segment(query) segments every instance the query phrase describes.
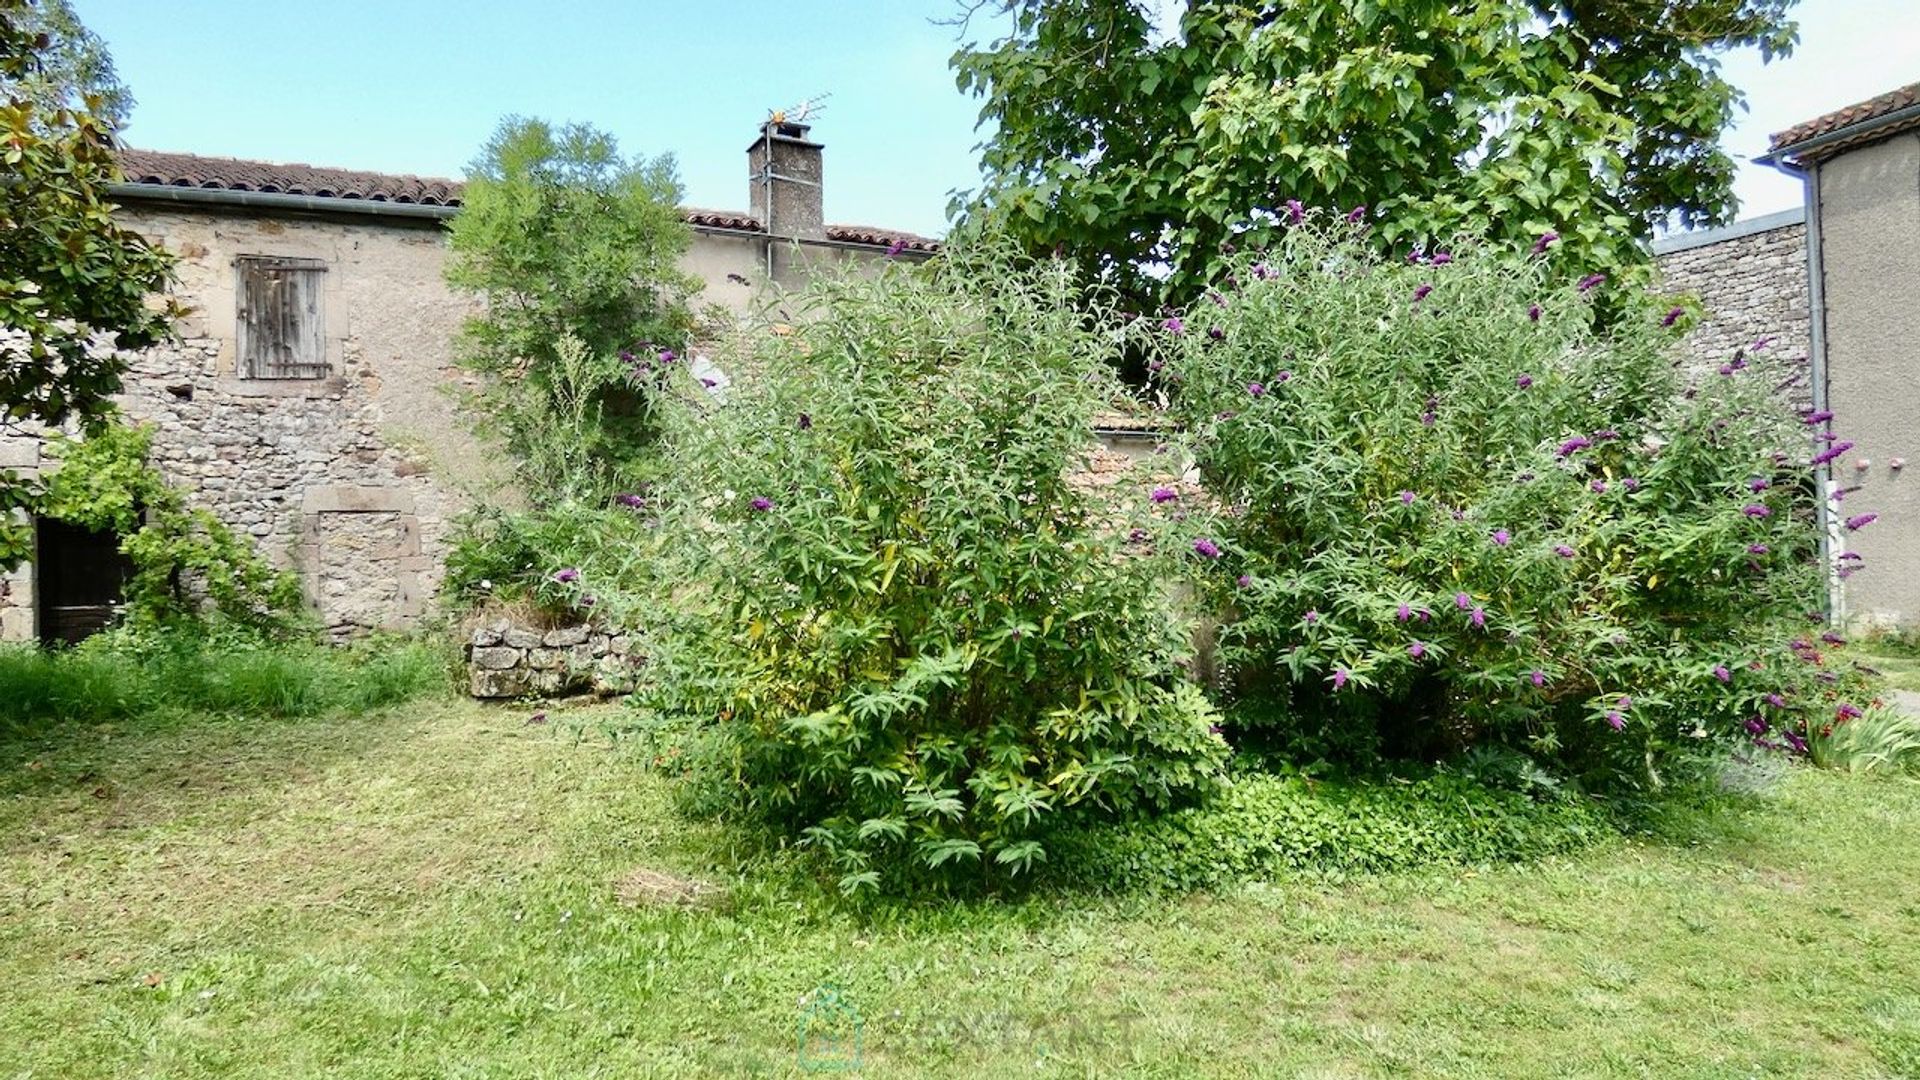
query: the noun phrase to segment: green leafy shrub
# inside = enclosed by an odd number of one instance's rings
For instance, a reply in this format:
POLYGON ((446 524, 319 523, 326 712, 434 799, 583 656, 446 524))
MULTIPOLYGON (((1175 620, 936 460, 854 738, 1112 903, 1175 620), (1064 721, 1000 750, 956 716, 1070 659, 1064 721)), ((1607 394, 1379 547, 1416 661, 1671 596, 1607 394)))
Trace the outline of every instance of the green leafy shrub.
POLYGON ((1841 715, 1819 726, 1809 738, 1811 759, 1822 767, 1857 773, 1874 772, 1901 773, 1920 772, 1920 715, 1874 702, 1867 706, 1857 715, 1841 715))
POLYGON ((135 573, 126 586, 127 623, 142 630, 172 623, 210 621, 272 636, 284 636, 302 627, 304 612, 298 579, 269 565, 247 537, 236 534, 208 510, 191 506, 148 461, 152 430, 123 422, 104 424, 81 440, 54 438, 48 452, 62 464, 48 479, 41 512, 48 517, 119 535, 135 573))
POLYGON ((457 362, 480 378, 471 402, 481 434, 503 445, 534 502, 611 496, 622 479, 647 472, 653 427, 651 404, 628 376, 621 353, 645 342, 681 344, 693 325, 688 301, 698 283, 677 266, 692 237, 678 209, 680 190, 671 157, 626 159, 611 136, 584 125, 552 126, 542 121, 509 116, 469 168, 461 215, 451 223, 448 283, 485 303, 466 323, 458 343, 457 362))
POLYGON ((602 505, 572 498, 530 511, 512 511, 486 505, 474 508, 460 520, 449 556, 442 597, 462 608, 488 602, 525 602, 555 617, 570 618, 609 611, 638 618, 641 612, 618 612, 621 599, 647 594, 655 521, 647 500, 630 494, 602 505), (596 583, 618 583, 625 591, 606 591, 596 583))
POLYGON ((446 659, 435 647, 417 641, 376 639, 341 648, 306 642, 271 642, 239 633, 202 634, 177 626, 163 633, 139 633, 123 629, 100 634, 71 649, 44 650, 25 645, 0 647, 0 730, 24 731, 48 721, 103 722, 146 717, 167 709, 284 717, 312 716, 332 711, 362 711, 399 703, 446 683, 446 659))
POLYGON ((650 708, 697 718, 708 727, 708 764, 730 779, 738 803, 795 831, 836 862, 846 891, 880 887, 884 875, 1020 872, 1045 856, 1041 829, 1066 812, 1124 813, 1168 807, 1213 785, 1225 753, 1208 703, 1175 666, 1185 644, 1150 562, 1122 555, 1123 541, 1094 527, 1094 509, 1066 475, 1089 447, 1091 413, 1115 391, 1105 360, 1115 336, 1101 329, 1100 296, 1085 294, 1061 267, 1015 267, 988 255, 954 252, 923 270, 825 282, 795 301, 798 326, 787 333, 741 332, 720 352, 722 367, 747 373, 720 404, 667 356, 654 366, 674 395, 665 415, 669 474, 662 486, 661 578, 679 584, 650 648, 650 708))
POLYGON ((1821 665, 1814 493, 1806 460, 1820 417, 1794 418, 1741 356, 1689 386, 1672 347, 1685 316, 1635 296, 1608 296, 1604 279, 1558 280, 1537 255, 1463 244, 1449 252, 1385 261, 1361 241, 1362 225, 1313 217, 1286 232, 1275 250, 1234 261, 1202 304, 1161 326, 1166 380, 1210 499, 1210 512, 1176 499, 1156 512, 1162 542, 1184 546, 1200 590, 1228 616, 1220 646, 1236 723, 1273 732, 1299 756, 1362 760, 1378 755, 1430 760, 1484 744, 1518 749, 1591 785, 1652 784, 1697 746, 1757 736, 1804 748, 1806 731, 1866 691, 1858 672, 1821 665), (1594 317, 1603 296, 1614 314, 1594 317))
POLYGON ((1440 865, 1487 865, 1541 858, 1578 849, 1616 832, 1604 813, 1588 804, 1566 800, 1540 801, 1443 772, 1407 779, 1325 780, 1284 772, 1237 775, 1228 790, 1200 806, 1180 809, 1153 819, 1082 830, 1054 841, 1049 876, 1074 885, 1114 891, 1183 891, 1300 873, 1386 872, 1440 865))

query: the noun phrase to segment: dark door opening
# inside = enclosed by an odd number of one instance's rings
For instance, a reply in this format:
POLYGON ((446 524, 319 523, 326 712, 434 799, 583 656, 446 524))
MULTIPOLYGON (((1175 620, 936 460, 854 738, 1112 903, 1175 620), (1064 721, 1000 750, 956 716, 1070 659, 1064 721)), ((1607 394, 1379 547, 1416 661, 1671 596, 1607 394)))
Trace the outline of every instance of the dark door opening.
POLYGON ((36 523, 35 593, 37 597, 39 636, 44 645, 74 644, 108 627, 116 620, 133 567, 120 550, 121 539, 116 533, 94 530, 61 521, 41 518, 36 523))

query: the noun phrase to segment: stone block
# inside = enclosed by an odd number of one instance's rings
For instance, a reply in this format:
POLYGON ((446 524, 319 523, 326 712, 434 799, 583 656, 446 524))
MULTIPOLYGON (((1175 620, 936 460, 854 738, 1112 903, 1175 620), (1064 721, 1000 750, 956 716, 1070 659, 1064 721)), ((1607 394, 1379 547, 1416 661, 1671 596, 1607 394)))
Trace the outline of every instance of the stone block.
POLYGON ((610 654, 617 656, 626 656, 631 649, 631 639, 626 635, 611 635, 608 642, 608 650, 610 654))
POLYGON ((470 637, 470 644, 476 647, 483 648, 498 646, 502 643, 502 634, 491 627, 483 626, 474 629, 470 637))
POLYGON ((609 636, 604 634, 595 634, 590 637, 588 644, 591 650, 591 655, 597 658, 607 655, 610 651, 609 636))
POLYGON ((302 510, 308 514, 325 513, 381 512, 412 514, 415 508, 413 495, 405 489, 384 487, 365 487, 346 485, 325 485, 306 489, 302 499, 302 510))
POLYGON ((567 648, 585 643, 591 631, 584 625, 552 629, 545 636, 544 643, 550 648, 567 648))
POLYGON ((469 692, 472 697, 485 699, 515 697, 528 692, 531 682, 531 673, 523 669, 505 670, 492 670, 473 668, 470 672, 469 692))
POLYGON ((543 671, 559 670, 564 664, 566 659, 564 650, 544 648, 533 648, 528 651, 526 657, 528 666, 536 670, 543 671))
POLYGON ((540 633, 523 627, 514 626, 505 630, 502 636, 502 640, 511 647, 523 649, 532 649, 542 645, 542 638, 540 633))
POLYGON ((520 662, 522 655, 521 650, 505 647, 484 647, 472 649, 470 663, 477 668, 491 670, 504 670, 513 668, 520 662))

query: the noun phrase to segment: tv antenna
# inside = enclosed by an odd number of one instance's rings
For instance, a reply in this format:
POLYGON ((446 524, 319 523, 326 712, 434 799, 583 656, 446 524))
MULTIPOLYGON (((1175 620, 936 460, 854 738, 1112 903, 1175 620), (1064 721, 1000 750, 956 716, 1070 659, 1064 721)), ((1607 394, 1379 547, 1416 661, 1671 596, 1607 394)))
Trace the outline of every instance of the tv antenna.
POLYGON ((824 102, 832 96, 830 91, 811 96, 790 107, 770 110, 769 117, 770 122, 777 125, 806 123, 809 119, 822 113, 825 108, 824 102))

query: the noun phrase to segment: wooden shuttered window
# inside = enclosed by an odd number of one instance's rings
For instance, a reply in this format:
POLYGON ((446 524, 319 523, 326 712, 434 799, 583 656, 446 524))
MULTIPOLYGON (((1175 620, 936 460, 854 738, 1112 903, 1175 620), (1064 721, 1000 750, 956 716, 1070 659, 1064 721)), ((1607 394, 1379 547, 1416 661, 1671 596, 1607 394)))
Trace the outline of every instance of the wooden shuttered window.
POLYGON ((324 379, 330 374, 325 348, 323 297, 325 265, 314 259, 244 256, 236 260, 238 275, 238 374, 245 379, 324 379))

